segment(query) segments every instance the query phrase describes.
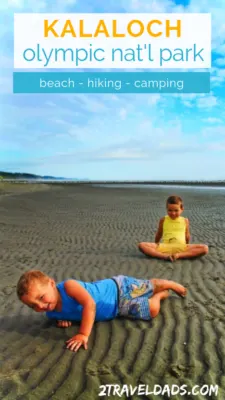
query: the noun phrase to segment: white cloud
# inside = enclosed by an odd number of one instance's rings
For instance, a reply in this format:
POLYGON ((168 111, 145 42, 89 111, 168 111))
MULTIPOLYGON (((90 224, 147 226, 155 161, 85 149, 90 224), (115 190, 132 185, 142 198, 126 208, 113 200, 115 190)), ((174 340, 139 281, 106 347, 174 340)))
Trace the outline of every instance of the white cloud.
POLYGON ((221 119, 213 117, 209 117, 203 120, 203 121, 208 123, 211 124, 215 124, 223 122, 221 120, 221 119))
POLYGON ((68 123, 69 122, 61 119, 56 119, 52 121, 55 123, 61 125, 67 125, 68 123))
POLYGON ((7 3, 8 7, 23 8, 25 5, 25 1, 23 0, 8 0, 7 3))
POLYGON ((218 105, 218 99, 214 94, 202 93, 200 94, 184 94, 180 95, 180 99, 183 104, 188 108, 190 108, 197 107, 202 109, 205 108, 207 109, 215 107, 218 105))
POLYGON ((212 95, 208 95, 210 96, 206 96, 198 99, 197 102, 197 106, 200 108, 210 108, 215 107, 218 103, 218 101, 216 97, 212 95))
POLYGON ((133 149, 118 148, 117 150, 108 151, 104 152, 103 153, 98 155, 99 160, 110 160, 108 161, 115 160, 131 160, 137 159, 139 160, 144 158, 148 158, 149 156, 147 153, 142 150, 139 150, 135 148, 133 149))
POLYGON ((158 104, 161 98, 161 95, 159 94, 151 94, 153 95, 149 95, 147 100, 147 104, 151 106, 154 106, 158 104))
POLYGON ((56 104, 50 101, 46 101, 45 104, 51 107, 56 107, 56 104))
POLYGON ((129 3, 125 0, 123 0, 122 3, 123 7, 128 11, 126 12, 135 12, 133 11, 140 12, 158 13, 175 12, 181 12, 185 9, 183 8, 185 7, 176 5, 170 0, 151 0, 151 2, 148 2, 144 0, 131 0, 129 3))

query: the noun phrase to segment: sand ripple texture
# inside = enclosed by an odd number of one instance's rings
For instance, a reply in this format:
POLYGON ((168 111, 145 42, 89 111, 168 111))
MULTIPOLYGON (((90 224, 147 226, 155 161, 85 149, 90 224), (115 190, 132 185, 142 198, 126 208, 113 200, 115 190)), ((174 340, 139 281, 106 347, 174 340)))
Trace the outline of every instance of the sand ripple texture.
MULTIPOLYGON (((225 292, 225 204, 223 192, 213 191, 178 190, 185 202, 185 215, 190 219, 192 242, 203 242, 209 245, 209 254, 202 258, 190 261, 186 260, 173 263, 147 258, 138 251, 137 244, 141 241, 153 241, 158 219, 165 214, 164 204, 166 197, 175 191, 163 188, 151 190, 96 188, 71 185, 46 191, 4 196, 0 199, 0 265, 1 271, 0 290, 1 306, 0 337, 1 371, 0 398, 5 400, 18 399, 23 400, 74 399, 81 400, 98 399, 100 385, 109 384, 154 385, 188 384, 189 389, 195 385, 212 384, 219 386, 219 395, 210 399, 225 400, 225 292), (64 342, 78 331, 78 325, 65 329, 56 328, 49 323, 43 314, 37 314, 26 308, 17 300, 15 292, 16 284, 20 274, 30 268, 41 269, 59 281, 72 277, 86 281, 100 279, 120 274, 146 278, 156 277, 175 280, 187 286, 189 291, 185 301, 174 294, 163 302, 160 315, 152 322, 119 319, 108 322, 95 324, 87 351, 81 350, 76 354, 64 349, 64 342)), ((135 396, 131 399, 167 399, 167 396, 135 396)), ((172 399, 202 399, 210 397, 199 396, 177 396, 172 399)))

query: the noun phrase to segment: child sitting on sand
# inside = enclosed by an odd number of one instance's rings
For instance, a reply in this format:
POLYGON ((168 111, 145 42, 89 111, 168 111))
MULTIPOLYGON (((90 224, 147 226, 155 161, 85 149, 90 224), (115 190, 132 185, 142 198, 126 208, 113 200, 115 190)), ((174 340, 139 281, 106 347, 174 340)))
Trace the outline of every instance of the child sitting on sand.
POLYGON ((155 238, 155 243, 142 242, 138 245, 140 250, 146 255, 163 259, 168 259, 172 261, 183 258, 190 258, 207 254, 208 252, 208 246, 203 244, 189 244, 190 238, 189 222, 187 218, 181 217, 181 215, 184 209, 182 199, 177 196, 171 196, 167 199, 166 206, 168 215, 160 219, 158 229, 155 238), (159 243, 161 239, 162 237, 162 243, 159 243))
POLYGON ((88 342, 91 333, 94 321, 103 321, 112 319, 118 316, 130 317, 136 319, 150 320, 158 315, 160 308, 160 301, 170 296, 168 290, 172 290, 182 297, 186 296, 186 288, 176 282, 172 281, 158 279, 144 280, 121 275, 108 279, 99 280, 94 282, 84 282, 72 279, 66 280, 60 283, 56 284, 54 280, 40 271, 34 270, 30 270, 22 275, 17 284, 17 294, 20 300, 26 305, 38 312, 45 312, 48 318, 57 320, 58 327, 70 327, 73 321, 81 321, 79 333, 74 336, 66 342, 66 347, 72 351, 76 351, 83 345, 86 350, 88 342))

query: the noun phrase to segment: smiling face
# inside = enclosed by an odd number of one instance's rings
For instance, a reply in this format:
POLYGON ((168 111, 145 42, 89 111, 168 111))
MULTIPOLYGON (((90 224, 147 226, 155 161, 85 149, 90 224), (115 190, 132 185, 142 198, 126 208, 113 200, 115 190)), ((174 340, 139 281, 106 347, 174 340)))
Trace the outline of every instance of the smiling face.
POLYGON ((169 216, 171 219, 175 219, 179 217, 182 213, 183 211, 183 207, 181 203, 177 204, 167 204, 167 212, 169 216))
POLYGON ((23 303, 37 312, 43 312, 52 311, 59 305, 60 299, 59 293, 56 287, 54 280, 49 279, 46 283, 36 279, 31 282, 29 286, 28 293, 23 295, 21 298, 21 300, 23 303))

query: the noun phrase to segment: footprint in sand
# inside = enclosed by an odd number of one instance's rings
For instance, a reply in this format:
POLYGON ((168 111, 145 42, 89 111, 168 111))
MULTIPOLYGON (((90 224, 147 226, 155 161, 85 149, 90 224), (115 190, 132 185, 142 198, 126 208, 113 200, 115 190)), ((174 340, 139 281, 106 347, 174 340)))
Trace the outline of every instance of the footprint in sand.
POLYGON ((112 371, 110 367, 106 365, 102 365, 100 366, 96 364, 92 364, 94 365, 89 365, 87 369, 87 373, 93 376, 110 375, 112 374, 112 371))
POLYGON ((5 295, 9 295, 13 293, 14 289, 16 286, 6 286, 2 291, 5 295))
POLYGON ((194 367, 190 365, 191 366, 186 366, 179 364, 172 364, 169 371, 171 375, 177 377, 175 378, 180 378, 184 376, 186 376, 192 373, 194 368, 194 367))

